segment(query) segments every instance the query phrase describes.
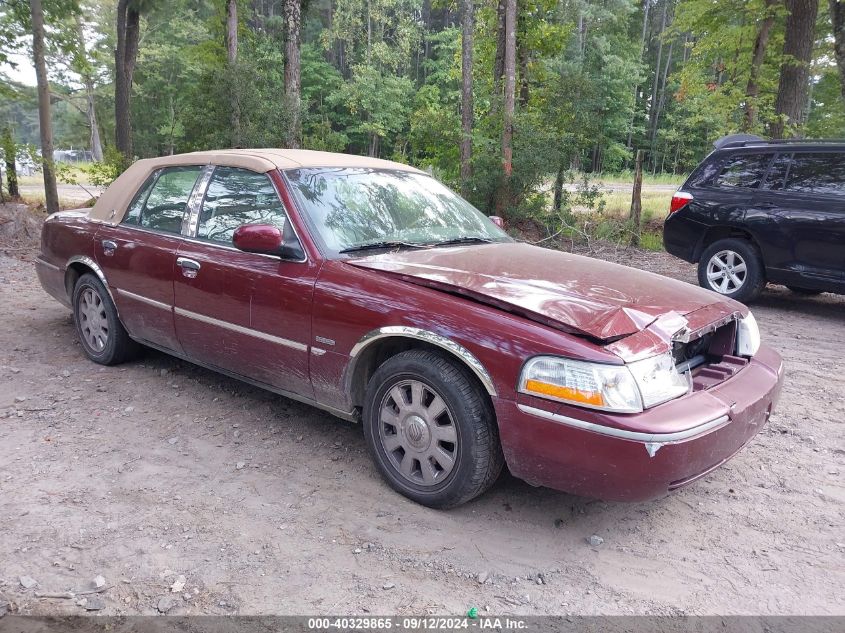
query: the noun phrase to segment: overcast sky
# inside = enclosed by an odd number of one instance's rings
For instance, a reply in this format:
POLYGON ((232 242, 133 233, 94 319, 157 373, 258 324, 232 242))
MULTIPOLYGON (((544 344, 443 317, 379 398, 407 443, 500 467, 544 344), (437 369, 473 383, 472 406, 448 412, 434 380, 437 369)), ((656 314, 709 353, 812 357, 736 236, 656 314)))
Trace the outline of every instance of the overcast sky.
POLYGON ((26 54, 12 54, 8 57, 18 66, 16 68, 7 63, 0 64, 0 74, 7 76, 10 80, 27 85, 36 86, 36 75, 30 59, 26 54))

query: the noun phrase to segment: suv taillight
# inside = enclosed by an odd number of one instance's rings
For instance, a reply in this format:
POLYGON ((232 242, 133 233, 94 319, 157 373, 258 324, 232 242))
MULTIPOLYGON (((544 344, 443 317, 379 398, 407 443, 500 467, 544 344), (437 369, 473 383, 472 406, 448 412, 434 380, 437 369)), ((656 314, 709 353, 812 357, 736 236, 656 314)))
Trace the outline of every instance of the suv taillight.
POLYGON ((670 214, 675 212, 683 208, 693 200, 693 196, 689 193, 682 191, 677 191, 672 197, 670 205, 670 214))

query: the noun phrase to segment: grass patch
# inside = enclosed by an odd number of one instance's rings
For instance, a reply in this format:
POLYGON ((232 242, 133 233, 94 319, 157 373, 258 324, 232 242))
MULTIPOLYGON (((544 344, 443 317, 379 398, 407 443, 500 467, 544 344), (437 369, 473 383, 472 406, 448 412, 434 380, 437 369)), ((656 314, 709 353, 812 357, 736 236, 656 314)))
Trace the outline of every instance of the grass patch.
MULTIPOLYGON (((661 221, 668 215, 672 194, 664 192, 647 191, 642 193, 642 218, 644 222, 660 219, 661 221)), ((622 218, 627 218, 630 212, 631 196, 630 192, 610 192, 604 194, 605 212, 610 215, 622 218)))

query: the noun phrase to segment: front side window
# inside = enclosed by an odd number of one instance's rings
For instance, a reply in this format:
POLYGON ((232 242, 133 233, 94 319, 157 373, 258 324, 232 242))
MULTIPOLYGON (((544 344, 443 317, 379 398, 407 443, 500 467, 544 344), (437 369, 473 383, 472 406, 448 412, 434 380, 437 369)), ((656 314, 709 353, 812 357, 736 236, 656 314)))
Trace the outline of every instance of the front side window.
POLYGON ((789 191, 822 195, 845 195, 845 153, 831 153, 795 154, 786 181, 785 189, 789 191))
POLYGON ((758 187, 766 174, 772 155, 768 153, 760 154, 742 154, 730 156, 722 164, 720 172, 713 182, 714 186, 722 188, 754 188, 758 187))
POLYGON ((789 172, 792 162, 792 154, 778 154, 772 162, 762 188, 768 190, 777 191, 783 189, 785 180, 789 172))
POLYGON ((187 202, 202 168, 197 166, 167 168, 161 171, 156 178, 149 180, 134 199, 126 213, 124 223, 137 225, 142 227, 179 235, 187 202))
POLYGON ((271 224, 281 229, 285 227, 286 214, 274 186, 267 175, 243 169, 224 167, 217 167, 208 187, 199 217, 197 237, 224 244, 231 244, 234 231, 240 226, 246 224, 271 224))
POLYGON ((431 246, 456 240, 510 241, 509 237, 477 209, 431 177, 413 172, 356 168, 320 168, 285 171, 293 193, 309 224, 327 251, 334 256, 351 249, 382 244, 399 243, 410 246, 431 246))

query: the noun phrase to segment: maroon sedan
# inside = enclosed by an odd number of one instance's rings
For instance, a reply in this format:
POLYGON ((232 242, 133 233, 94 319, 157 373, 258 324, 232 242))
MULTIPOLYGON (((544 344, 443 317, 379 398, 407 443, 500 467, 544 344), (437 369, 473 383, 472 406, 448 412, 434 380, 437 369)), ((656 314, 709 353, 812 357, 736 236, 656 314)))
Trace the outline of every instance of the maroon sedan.
POLYGON ((476 209, 423 172, 402 164, 337 154, 273 149, 206 152, 137 161, 106 191, 91 210, 60 212, 47 219, 36 269, 46 291, 72 309, 83 351, 96 363, 113 364, 127 360, 146 345, 362 423, 372 458, 390 486, 417 502, 436 507, 456 506, 490 488, 506 462, 512 473, 530 483, 609 500, 641 500, 656 497, 699 478, 729 459, 763 427, 779 395, 783 374, 780 355, 761 344, 756 322, 745 306, 706 290, 646 272, 516 242, 476 209))

